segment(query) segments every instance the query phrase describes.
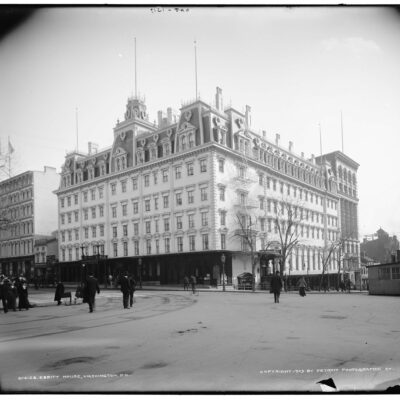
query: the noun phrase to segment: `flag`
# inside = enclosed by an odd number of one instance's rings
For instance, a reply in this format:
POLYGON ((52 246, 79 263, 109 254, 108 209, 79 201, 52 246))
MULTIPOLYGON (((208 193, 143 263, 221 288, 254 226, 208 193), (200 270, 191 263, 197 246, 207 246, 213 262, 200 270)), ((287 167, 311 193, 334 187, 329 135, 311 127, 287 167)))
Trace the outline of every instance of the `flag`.
POLYGON ((14 152, 14 149, 9 140, 8 143, 8 153, 11 154, 14 152))

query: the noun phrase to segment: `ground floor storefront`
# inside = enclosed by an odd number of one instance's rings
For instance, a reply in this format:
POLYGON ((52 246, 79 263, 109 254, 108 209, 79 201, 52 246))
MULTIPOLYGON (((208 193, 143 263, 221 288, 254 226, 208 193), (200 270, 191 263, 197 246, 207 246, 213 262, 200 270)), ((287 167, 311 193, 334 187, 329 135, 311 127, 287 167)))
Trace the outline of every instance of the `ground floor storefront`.
MULTIPOLYGON (((242 253, 226 251, 209 251, 211 252, 188 253, 134 257, 129 257, 110 259, 106 257, 96 256, 88 257, 76 262, 64 262, 54 265, 54 273, 55 279, 60 279, 64 282, 82 282, 89 272, 93 273, 101 285, 115 286, 120 275, 126 272, 134 277, 139 285, 183 285, 184 277, 195 276, 198 285, 217 287, 225 284, 235 289, 251 287, 252 278, 243 286, 240 277, 244 274, 250 276, 252 272, 250 256, 242 253)), ((284 286, 287 290, 295 290, 300 277, 304 276, 310 290, 338 290, 340 281, 344 279, 342 274, 330 273, 328 274, 290 275, 282 275, 284 286)), ((269 283, 273 273, 279 267, 276 255, 265 256, 265 254, 257 258, 254 270, 256 277, 255 281, 257 289, 269 290, 269 283), (272 266, 276 264, 277 268, 272 266)))
POLYGON ((0 269, 1 273, 9 277, 16 277, 22 275, 26 277, 29 281, 34 275, 34 260, 33 256, 29 256, 25 257, 20 257, 4 258, 0 259, 0 269))

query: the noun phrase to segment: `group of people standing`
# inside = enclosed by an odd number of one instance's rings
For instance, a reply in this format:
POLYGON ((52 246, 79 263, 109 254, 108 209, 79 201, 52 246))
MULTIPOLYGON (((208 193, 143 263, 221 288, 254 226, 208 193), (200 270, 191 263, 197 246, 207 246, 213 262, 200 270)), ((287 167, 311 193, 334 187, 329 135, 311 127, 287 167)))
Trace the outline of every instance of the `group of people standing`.
POLYGON ((183 280, 184 286, 184 291, 189 290, 189 286, 191 286, 192 292, 194 295, 196 292, 196 286, 197 280, 196 282, 196 277, 192 275, 190 278, 190 280, 185 274, 185 276, 183 280))
POLYGON ((18 308, 20 312, 23 309, 29 310, 31 306, 28 299, 28 283, 25 277, 21 275, 20 277, 14 278, 9 278, 4 275, 0 275, 0 295, 3 307, 4 313, 6 313, 10 310, 16 311, 17 307, 17 297, 18 299, 18 308))

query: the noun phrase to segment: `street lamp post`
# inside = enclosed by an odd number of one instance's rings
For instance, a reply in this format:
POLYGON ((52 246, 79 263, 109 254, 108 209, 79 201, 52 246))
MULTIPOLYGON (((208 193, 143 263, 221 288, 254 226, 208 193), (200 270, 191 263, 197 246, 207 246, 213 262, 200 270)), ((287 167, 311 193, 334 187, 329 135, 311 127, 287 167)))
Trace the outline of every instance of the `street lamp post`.
POLYGON ((142 288, 142 281, 141 274, 142 270, 141 272, 142 266, 142 259, 140 258, 138 259, 139 271, 139 286, 141 290, 142 288))
POLYGON ((226 258, 224 253, 222 253, 221 257, 222 267, 222 271, 223 287, 223 291, 227 290, 226 289, 225 286, 225 262, 226 258))

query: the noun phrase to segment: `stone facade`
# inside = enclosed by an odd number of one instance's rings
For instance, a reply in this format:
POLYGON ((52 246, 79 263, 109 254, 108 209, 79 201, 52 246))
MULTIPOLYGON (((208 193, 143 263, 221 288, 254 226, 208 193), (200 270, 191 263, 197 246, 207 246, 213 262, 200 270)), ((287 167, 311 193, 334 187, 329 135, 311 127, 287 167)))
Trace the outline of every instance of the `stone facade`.
POLYGON ((2 273, 9 275, 25 274, 32 277, 34 271, 34 243, 36 238, 46 235, 50 235, 57 227, 58 214, 57 205, 57 199, 53 192, 59 185, 60 177, 55 168, 45 167, 43 171, 28 171, 0 182, 0 207, 3 219, 3 223, 0 232, 0 266, 2 273))
MULTIPOLYGON (((279 231, 284 232, 291 211, 295 217, 293 229, 298 240, 288 255, 283 271, 289 275, 319 275, 322 271, 322 260, 330 243, 338 240, 341 223, 340 197, 336 176, 330 174, 331 163, 294 154, 292 142, 286 149, 279 142, 279 134, 274 141, 252 130, 250 106, 243 113, 231 107, 223 109, 221 89, 217 88, 215 106, 210 105, 198 99, 183 105, 177 117, 168 109, 165 119, 159 111, 158 126, 149 122, 144 100, 136 98, 128 99, 124 122, 118 121, 114 129, 114 141, 110 148, 94 153, 85 154, 74 152, 67 155, 62 170, 60 188, 56 191, 59 201, 59 262, 76 263, 84 256, 93 256, 99 252, 108 256, 108 262, 113 265, 138 267, 140 258, 144 265, 139 267, 148 280, 170 283, 181 282, 185 274, 195 274, 201 280, 221 282, 221 253, 226 254, 226 273, 228 283, 237 284, 236 277, 243 272, 251 272, 251 264, 247 245, 238 233, 241 221, 246 225, 253 224, 252 232, 257 258, 256 283, 273 267, 262 255, 269 245, 280 241, 279 231)), ((335 273, 337 267, 335 250, 327 263, 326 273, 335 273)))

